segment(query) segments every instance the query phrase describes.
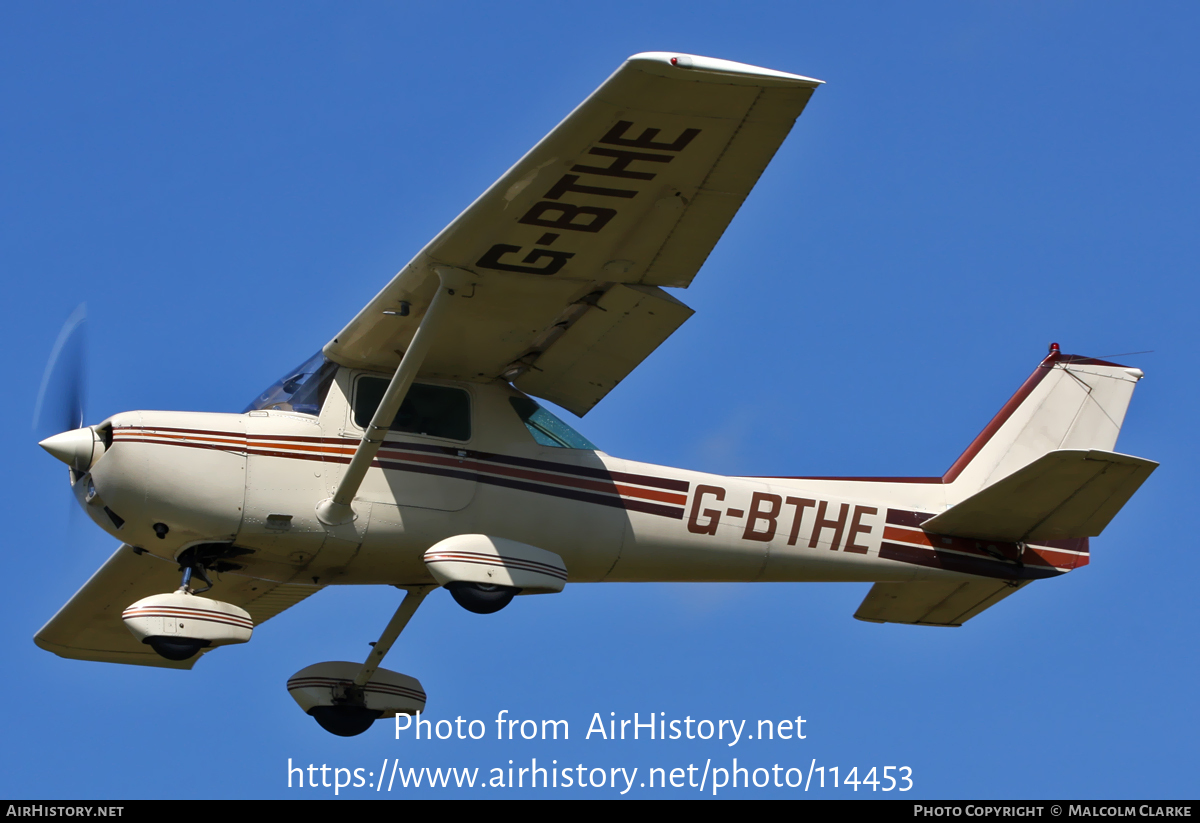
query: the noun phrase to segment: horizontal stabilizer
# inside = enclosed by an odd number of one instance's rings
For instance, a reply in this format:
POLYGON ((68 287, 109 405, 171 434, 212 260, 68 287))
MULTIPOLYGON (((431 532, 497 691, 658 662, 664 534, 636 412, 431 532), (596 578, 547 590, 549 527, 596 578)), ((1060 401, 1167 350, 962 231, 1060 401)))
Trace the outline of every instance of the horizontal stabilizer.
MULTIPOLYGON (((122 545, 73 597, 34 637, 37 646, 65 658, 186 669, 190 669, 201 656, 178 662, 165 659, 135 638, 123 622, 122 613, 129 605, 147 596, 175 591, 180 585, 178 566, 145 553, 139 555, 128 545, 122 545)), ((221 600, 246 609, 256 626, 316 592, 321 587, 283 584, 222 573, 217 579, 214 591, 221 600)))
POLYGON ((922 524, 922 528, 928 533, 1014 542, 1055 540, 1098 536, 1158 464, 1144 459, 1100 450, 1058 450, 1050 452, 922 524))
POLYGON ((869 622, 943 626, 959 626, 1031 581, 1012 581, 989 579, 974 580, 925 581, 917 582, 883 582, 875 583, 853 617, 869 622))

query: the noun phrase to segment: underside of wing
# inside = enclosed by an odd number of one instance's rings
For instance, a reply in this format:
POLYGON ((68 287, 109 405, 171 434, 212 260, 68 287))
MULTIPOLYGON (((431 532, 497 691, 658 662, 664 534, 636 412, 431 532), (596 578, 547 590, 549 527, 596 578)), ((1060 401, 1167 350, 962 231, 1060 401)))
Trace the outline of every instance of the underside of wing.
POLYGON ((874 584, 853 617, 869 622, 957 627, 1030 582, 988 579, 964 580, 900 582, 882 582, 874 584))
MULTIPOLYGON (((122 545, 108 560, 34 637, 38 646, 66 658, 185 669, 190 669, 200 657, 178 662, 165 659, 137 640, 125 626, 121 615, 127 606, 147 596, 173 591, 179 586, 180 576, 176 565, 146 553, 138 554, 129 545, 122 545)), ((225 574, 216 581, 221 600, 246 609, 256 626, 316 592, 320 587, 283 584, 225 574)))
POLYGON ((659 287, 687 287, 804 108, 819 81, 725 61, 652 52, 633 57, 416 256, 325 349, 326 356, 344 365, 381 371, 395 370, 437 288, 434 266, 448 266, 471 273, 470 299, 457 301, 454 314, 441 328, 420 372, 424 375, 476 380, 504 379, 583 415, 692 314, 690 310, 659 287))

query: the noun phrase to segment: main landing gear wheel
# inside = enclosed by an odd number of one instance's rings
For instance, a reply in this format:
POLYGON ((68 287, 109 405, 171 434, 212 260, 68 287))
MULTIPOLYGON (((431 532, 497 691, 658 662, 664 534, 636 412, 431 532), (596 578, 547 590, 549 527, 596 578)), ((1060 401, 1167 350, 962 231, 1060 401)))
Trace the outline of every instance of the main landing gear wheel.
POLYGON ((348 704, 315 706, 308 712, 324 730, 339 736, 350 737, 363 733, 382 715, 381 711, 368 709, 364 706, 348 704))
POLYGON ((497 612, 507 606, 519 592, 518 588, 457 581, 445 585, 457 603, 465 609, 475 614, 489 614, 497 612))
POLYGON ((406 594, 363 664, 344 661, 329 661, 308 666, 289 678, 287 686, 289 693, 303 711, 315 719, 322 728, 335 735, 349 737, 364 733, 378 718, 417 714, 425 710, 426 694, 419 681, 409 676, 380 668, 380 664, 429 591, 436 587, 429 585, 405 587, 406 594))
POLYGON ((182 638, 172 638, 164 636, 155 636, 146 638, 145 643, 161 656, 171 661, 185 661, 197 654, 201 649, 210 643, 205 640, 182 638))

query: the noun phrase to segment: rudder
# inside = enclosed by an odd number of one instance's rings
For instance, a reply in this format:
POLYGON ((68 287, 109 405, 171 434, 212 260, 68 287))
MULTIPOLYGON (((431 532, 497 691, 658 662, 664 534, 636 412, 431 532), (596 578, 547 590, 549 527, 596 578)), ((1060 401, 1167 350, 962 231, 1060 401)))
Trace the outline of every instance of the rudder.
POLYGON ((1018 471, 1049 452, 1063 449, 1113 451, 1135 385, 1144 376, 1141 370, 1091 358, 1062 354, 1056 344, 1052 344, 1050 353, 943 477, 943 483, 948 484, 948 502, 954 504, 1018 471))

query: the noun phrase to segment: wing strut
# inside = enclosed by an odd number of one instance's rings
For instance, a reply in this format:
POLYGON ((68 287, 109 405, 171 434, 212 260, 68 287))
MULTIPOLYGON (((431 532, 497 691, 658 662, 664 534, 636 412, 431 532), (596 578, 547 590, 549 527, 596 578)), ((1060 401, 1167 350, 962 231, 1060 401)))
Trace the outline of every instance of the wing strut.
POLYGON ((400 362, 368 427, 333 496, 320 502, 316 508, 317 518, 327 525, 340 525, 353 521, 357 516, 350 505, 380 447, 430 348, 439 319, 445 312, 451 298, 470 284, 467 278, 474 276, 464 270, 439 266, 434 270, 440 281, 440 286, 400 362))

